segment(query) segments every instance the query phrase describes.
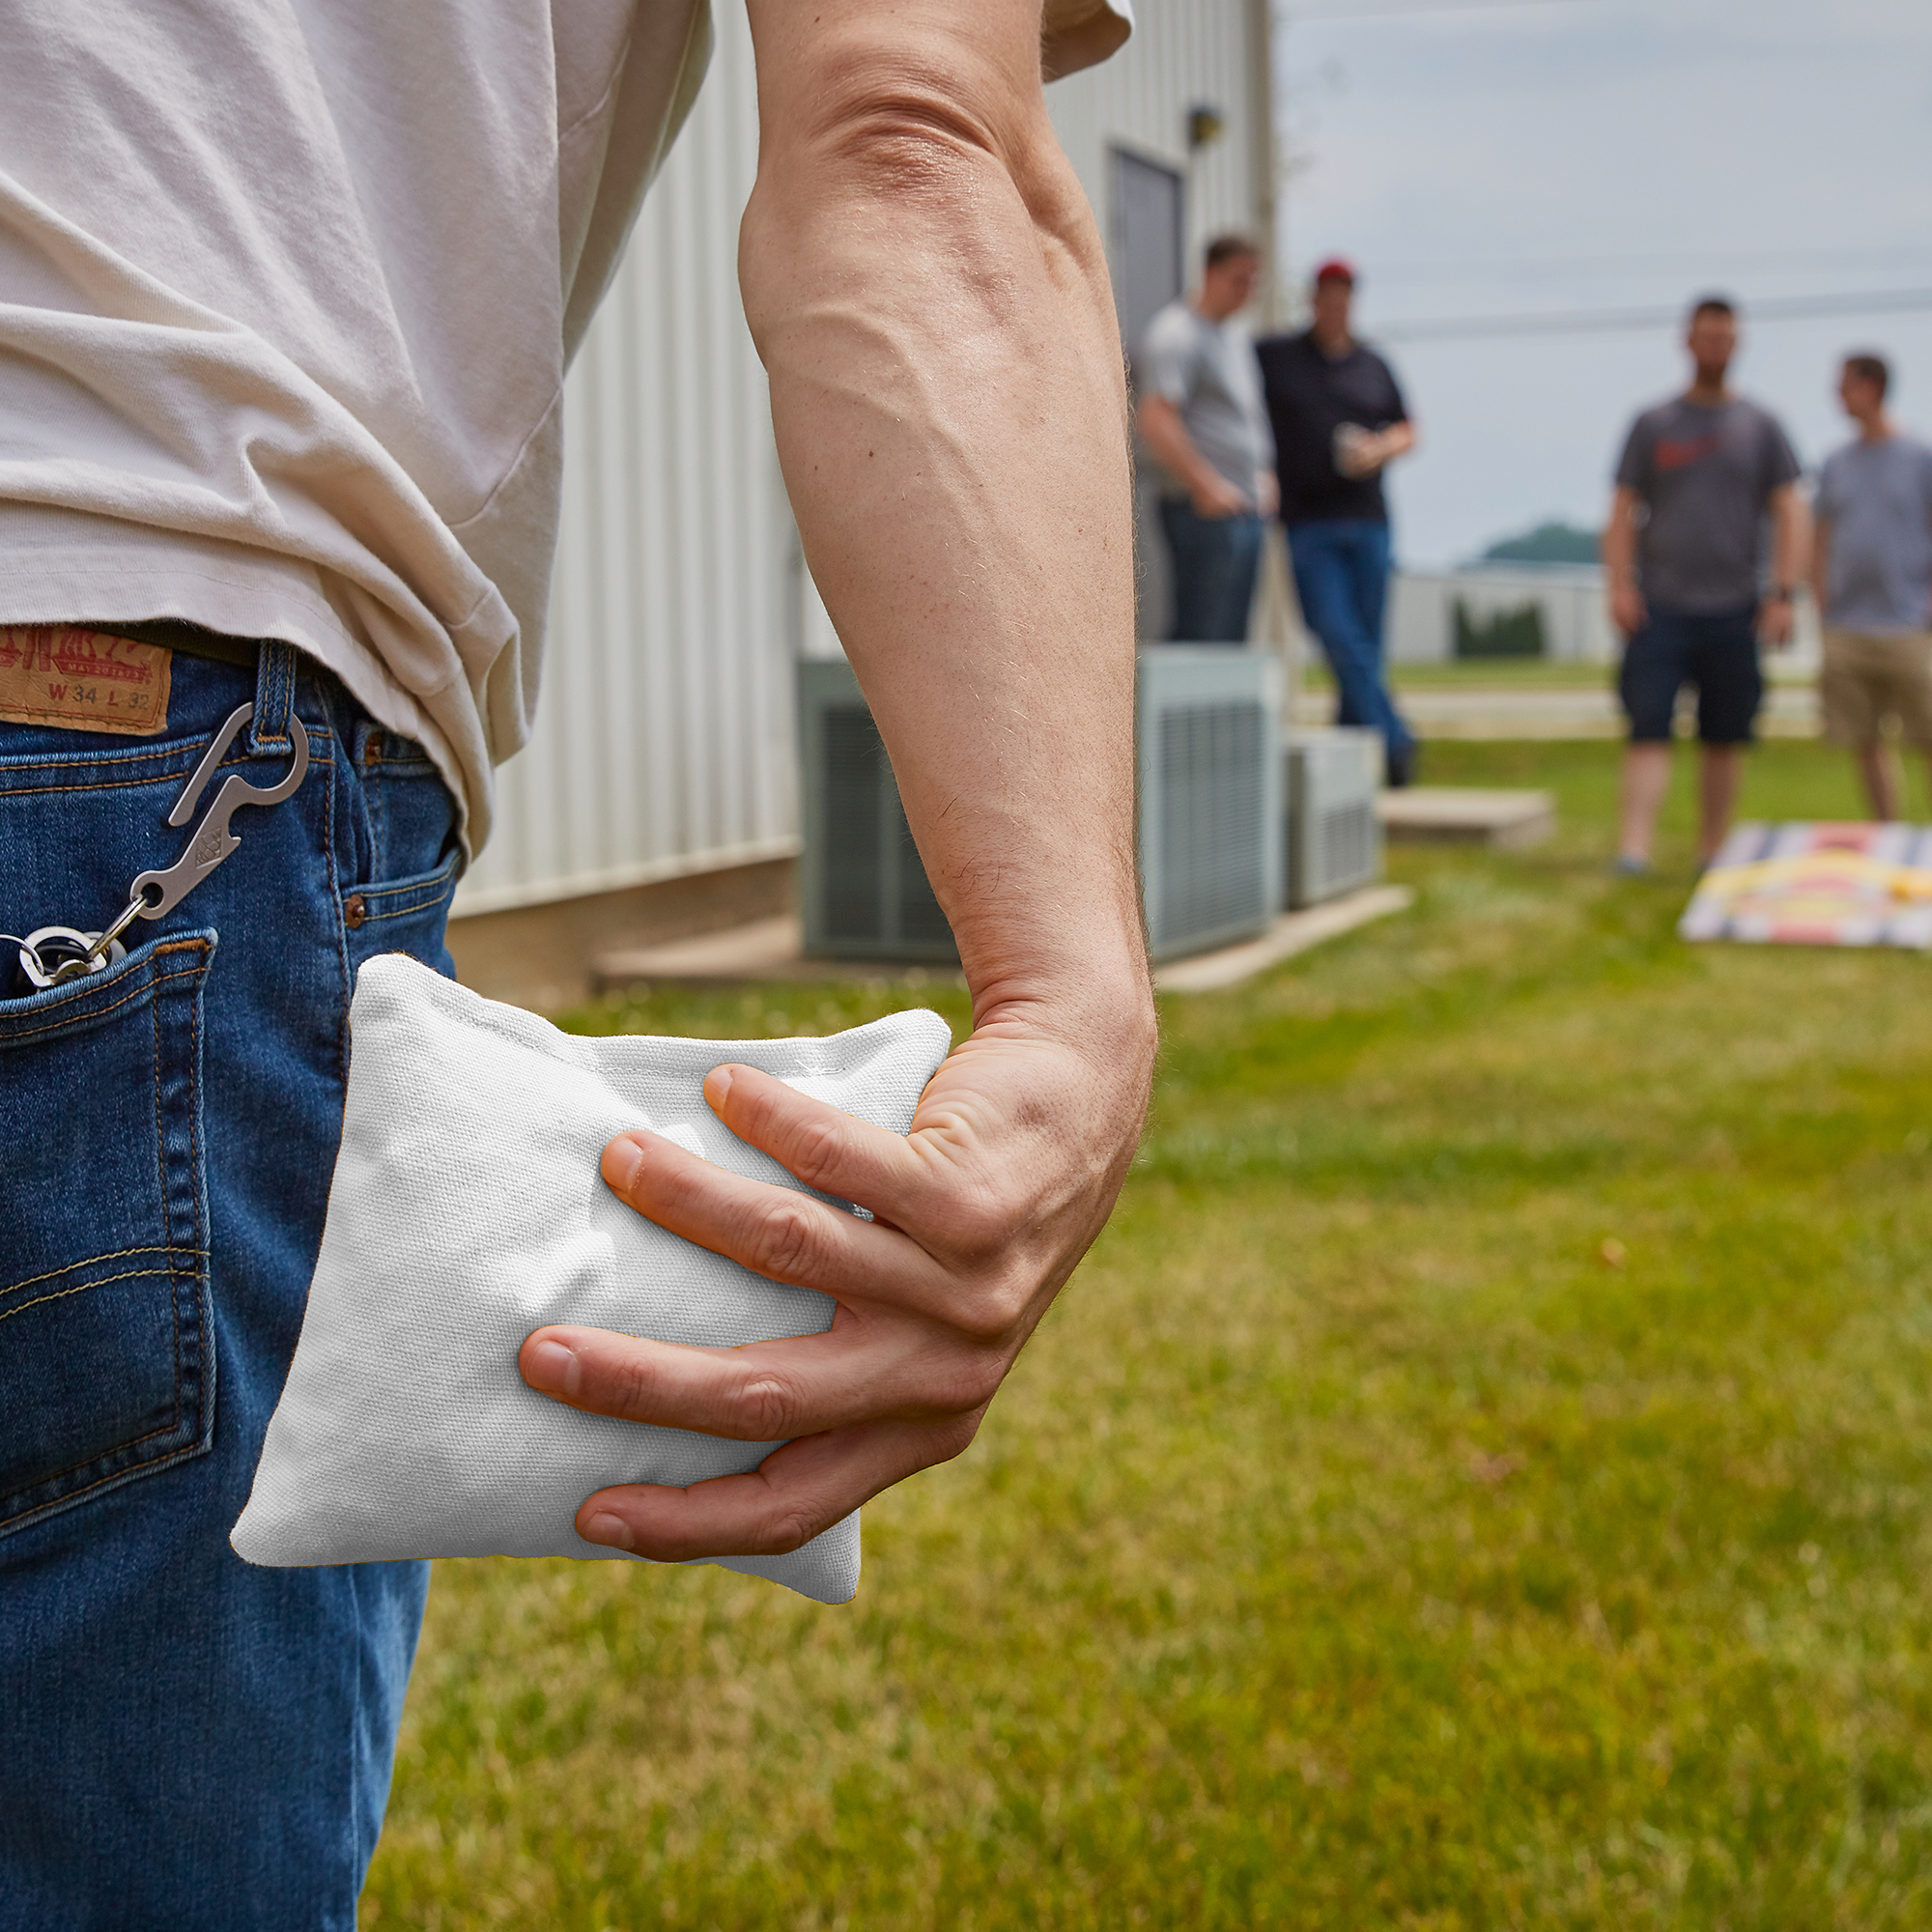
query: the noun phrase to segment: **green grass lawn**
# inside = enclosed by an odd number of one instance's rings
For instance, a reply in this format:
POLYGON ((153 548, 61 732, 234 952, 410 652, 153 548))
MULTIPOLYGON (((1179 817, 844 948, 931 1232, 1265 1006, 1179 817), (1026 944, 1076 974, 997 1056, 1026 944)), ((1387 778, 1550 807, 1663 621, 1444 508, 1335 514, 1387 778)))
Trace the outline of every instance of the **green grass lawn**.
MULTIPOLYGON (((1391 665, 1388 681, 1396 690, 1561 689, 1583 688, 1600 689, 1610 683, 1613 674, 1609 667, 1595 663, 1544 659, 1498 658, 1391 665)), ((1335 680, 1319 654, 1311 654, 1304 664, 1305 682, 1309 689, 1333 691, 1335 680)))
MULTIPOLYGON (((1607 689, 1614 686, 1614 668, 1596 662, 1545 659, 1496 658, 1391 665, 1388 669, 1389 683, 1399 691, 1477 691, 1489 689, 1530 690, 1607 689)), ((1815 666, 1795 664, 1787 655, 1769 654, 1763 668, 1770 682, 1809 684, 1816 679, 1815 666)), ((1304 683, 1309 690, 1333 692, 1335 680, 1318 652, 1304 660, 1304 683)))
MULTIPOLYGON (((503 1561, 440 1564, 364 1926, 759 1927, 1920 1927, 1932 1922, 1932 1651, 1926 1481, 1932 1454, 1932 981, 1919 956, 1680 946, 1671 930, 1689 885, 1683 775, 1662 880, 1631 886, 1605 875, 1613 745, 1432 746, 1431 780, 1549 784, 1562 801, 1560 839, 1530 854, 1398 853, 1417 906, 1230 993, 1165 1001, 1166 1045, 1152 1126, 1119 1214, 1027 1352, 969 1454, 868 1505, 861 1595, 837 1610, 717 1572, 503 1561)), ((921 996, 873 986, 611 1003, 578 1024, 725 1034, 835 1027, 921 996)), ((1850 813, 1849 775, 1819 746, 1779 742, 1756 755, 1746 809, 1767 816, 1850 813)))

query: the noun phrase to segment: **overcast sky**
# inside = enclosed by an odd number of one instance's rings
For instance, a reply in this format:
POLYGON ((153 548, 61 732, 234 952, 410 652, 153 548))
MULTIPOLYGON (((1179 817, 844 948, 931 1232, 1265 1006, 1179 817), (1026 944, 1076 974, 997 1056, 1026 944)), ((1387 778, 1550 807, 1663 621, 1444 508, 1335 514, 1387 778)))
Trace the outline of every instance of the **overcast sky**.
MULTIPOLYGON (((1280 0, 1277 62, 1286 142, 1298 162, 1286 189, 1282 238, 1292 277, 1331 252, 1350 255, 1361 272, 1357 317, 1365 334, 1429 319, 1673 304, 1708 288, 1734 293, 1747 313, 1737 386, 1778 412, 1808 469, 1846 434, 1830 389, 1843 350, 1876 346, 1894 359, 1899 415, 1932 437, 1932 311, 1750 322, 1752 299, 1932 287, 1932 5, 1925 0, 1547 0, 1372 14, 1377 0, 1280 0)), ((1422 451, 1394 473, 1397 551, 1411 565, 1454 562, 1549 515, 1595 526, 1629 414, 1683 384, 1678 329, 1385 344, 1423 434, 1422 451)))

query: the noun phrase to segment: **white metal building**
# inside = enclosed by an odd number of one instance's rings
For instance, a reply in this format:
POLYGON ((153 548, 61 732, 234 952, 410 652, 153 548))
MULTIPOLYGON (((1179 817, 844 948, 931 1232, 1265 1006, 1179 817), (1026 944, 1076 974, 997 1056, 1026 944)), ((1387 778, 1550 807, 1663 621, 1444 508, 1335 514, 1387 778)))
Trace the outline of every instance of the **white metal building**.
MULTIPOLYGON (((735 278, 736 224, 754 179, 756 133, 752 50, 742 8, 719 0, 717 55, 696 110, 649 196, 615 286, 590 332, 567 387, 564 509, 545 679, 533 743, 504 769, 497 833, 458 891, 458 917, 614 893, 788 857, 797 850, 791 661, 837 647, 803 566, 771 439, 765 379, 744 322, 735 278)), ((1207 235, 1226 227, 1266 236, 1272 223, 1265 0, 1138 0, 1138 31, 1114 59, 1048 89, 1054 119, 1105 233, 1124 322, 1130 330, 1179 289, 1207 235)))

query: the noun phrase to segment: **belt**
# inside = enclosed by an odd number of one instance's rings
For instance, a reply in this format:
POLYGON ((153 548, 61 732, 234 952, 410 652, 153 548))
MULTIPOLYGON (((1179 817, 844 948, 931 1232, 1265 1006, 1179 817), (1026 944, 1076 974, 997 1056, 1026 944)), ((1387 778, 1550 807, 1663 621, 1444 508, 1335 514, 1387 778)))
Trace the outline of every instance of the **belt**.
POLYGON ((251 670, 257 667, 265 640, 232 637, 183 619, 166 618, 132 622, 83 623, 81 627, 251 670))

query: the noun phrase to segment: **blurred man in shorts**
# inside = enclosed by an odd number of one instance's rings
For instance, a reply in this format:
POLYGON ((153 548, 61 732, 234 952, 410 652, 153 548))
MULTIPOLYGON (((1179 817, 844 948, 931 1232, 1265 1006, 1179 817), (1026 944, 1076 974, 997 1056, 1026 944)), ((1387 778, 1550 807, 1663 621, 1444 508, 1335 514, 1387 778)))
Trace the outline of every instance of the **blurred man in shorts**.
POLYGON ((1686 338, 1694 375, 1688 391, 1638 415, 1626 441, 1603 549, 1612 621, 1626 639, 1618 690, 1631 725, 1621 794, 1618 871, 1648 871, 1656 821, 1668 782, 1674 712, 1683 686, 1696 687, 1698 734, 1702 745, 1698 860, 1707 865, 1726 837, 1763 688, 1757 639, 1780 648, 1791 639, 1792 596, 1804 544, 1804 510, 1795 489, 1800 466, 1776 418, 1729 388, 1726 376, 1739 340, 1735 307, 1723 298, 1708 297, 1694 304, 1686 338), (1767 517, 1774 532, 1769 582, 1765 581, 1762 553, 1767 517))
POLYGON ((1884 822, 1900 817, 1901 776, 1885 741, 1886 724, 1894 720, 1901 738, 1932 760, 1932 447, 1899 432, 1885 410, 1890 376, 1886 360, 1870 353, 1844 358, 1838 393, 1860 435, 1827 459, 1815 504, 1816 531, 1811 582, 1826 629, 1820 693, 1825 735, 1855 753, 1873 817, 1884 822))

